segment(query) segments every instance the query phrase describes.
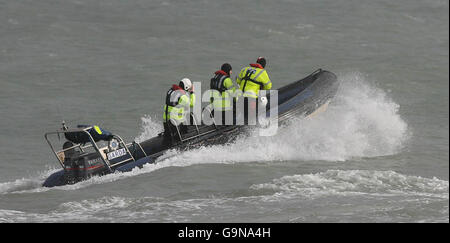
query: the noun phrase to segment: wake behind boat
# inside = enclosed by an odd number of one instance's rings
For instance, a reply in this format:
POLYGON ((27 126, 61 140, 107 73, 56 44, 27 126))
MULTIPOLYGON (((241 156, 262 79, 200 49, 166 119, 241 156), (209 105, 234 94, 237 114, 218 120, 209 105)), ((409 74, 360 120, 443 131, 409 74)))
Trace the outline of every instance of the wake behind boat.
MULTIPOLYGON (((194 116, 193 123, 183 134, 178 129, 176 138, 169 138, 162 134, 142 142, 136 142, 126 143, 120 136, 104 130, 96 126, 80 125, 76 128, 70 129, 63 124, 63 128, 57 131, 45 133, 45 138, 63 169, 52 174, 44 181, 43 186, 50 187, 72 184, 88 179, 93 176, 98 176, 116 172, 126 172, 150 163, 155 163, 156 159, 170 149, 188 149, 194 146, 221 144, 232 141, 237 135, 242 133, 248 127, 244 125, 217 125, 214 121, 209 125, 196 121, 194 116), (59 143, 61 150, 55 150, 55 143, 59 143), (64 136, 65 140, 60 138, 64 136)), ((318 112, 325 110, 328 104, 337 92, 338 84, 336 75, 331 72, 319 69, 308 76, 278 89, 277 97, 268 96, 269 103, 277 106, 267 106, 265 116, 272 122, 282 123, 293 117, 306 116, 311 116, 318 112), (276 103, 270 98, 278 98, 276 103)))

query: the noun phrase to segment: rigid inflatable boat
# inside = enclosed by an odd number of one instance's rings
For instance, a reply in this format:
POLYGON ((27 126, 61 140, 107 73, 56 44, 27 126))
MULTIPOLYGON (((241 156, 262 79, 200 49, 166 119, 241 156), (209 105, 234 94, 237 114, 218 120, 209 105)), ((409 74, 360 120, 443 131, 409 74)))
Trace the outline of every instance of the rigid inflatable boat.
MULTIPOLYGON (((42 186, 51 187, 72 184, 88 179, 93 176, 98 176, 118 172, 126 172, 143 166, 149 163, 155 163, 156 159, 170 149, 186 150, 193 147, 227 143, 245 130, 249 126, 243 125, 217 125, 214 121, 209 125, 194 120, 193 124, 189 126, 188 130, 182 133, 177 129, 176 136, 168 137, 162 133, 157 136, 145 141, 127 143, 119 136, 104 130, 96 126, 80 125, 76 128, 69 129, 63 123, 63 128, 57 131, 45 133, 45 138, 63 169, 50 175, 44 182, 42 186), (55 141, 60 144, 64 142, 61 149, 56 149, 55 141)), ((270 105, 266 106, 265 116, 269 122, 282 123, 293 117, 311 116, 326 109, 328 104, 337 92, 338 84, 336 75, 331 72, 319 69, 302 79, 279 88, 276 96, 267 95, 270 105)))

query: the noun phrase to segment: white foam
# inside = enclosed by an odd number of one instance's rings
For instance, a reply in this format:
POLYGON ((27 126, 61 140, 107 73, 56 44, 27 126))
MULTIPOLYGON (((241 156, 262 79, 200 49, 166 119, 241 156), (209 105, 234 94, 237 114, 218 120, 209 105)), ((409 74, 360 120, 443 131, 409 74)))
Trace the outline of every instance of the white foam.
POLYGON ((197 163, 225 163, 263 161, 296 160, 315 160, 342 161, 358 157, 370 157, 390 155, 400 152, 410 135, 407 125, 399 115, 399 105, 386 96, 385 92, 373 86, 360 73, 352 73, 341 76, 340 81, 340 88, 335 98, 326 111, 311 119, 295 118, 287 125, 279 128, 277 135, 270 137, 249 136, 240 138, 232 144, 204 147, 188 151, 171 158, 187 165, 197 163))
MULTIPOLYGON (((322 197, 345 197, 362 196, 366 198, 376 198, 393 199, 387 204, 394 203, 400 198, 403 204, 412 201, 416 204, 423 203, 448 201, 448 181, 441 180, 436 178, 424 178, 417 176, 408 176, 392 171, 342 170, 328 170, 324 172, 309 174, 284 176, 266 183, 252 185, 249 189, 257 193, 246 194, 236 197, 214 197, 173 200, 165 198, 151 197, 140 197, 136 198, 130 197, 108 196, 61 203, 58 207, 51 211, 43 214, 22 212, 13 210, 0 210, 0 222, 121 222, 170 222, 191 221, 197 217, 204 221, 208 214, 214 215, 221 220, 220 216, 216 216, 217 211, 220 211, 225 219, 233 219, 237 208, 251 211, 257 205, 265 209, 278 205, 281 200, 285 203, 298 203, 299 199, 309 204, 322 197)), ((448 207, 442 210, 448 212, 448 207)))
POLYGON ((158 120, 155 118, 153 118, 149 115, 145 115, 145 116, 141 118, 141 131, 140 133, 135 139, 136 142, 141 142, 149 139, 156 136, 161 132, 163 131, 163 127, 161 123, 162 122, 155 122, 158 120))
POLYGON ((37 174, 28 178, 26 178, 16 179, 15 181, 0 183, 0 194, 13 193, 32 192, 44 190, 46 190, 42 188, 42 185, 45 179, 53 173, 57 171, 58 169, 51 167, 52 168, 48 168, 44 171, 41 171, 37 172, 37 174))
POLYGON ((404 194, 449 199, 449 182, 435 178, 430 179, 417 176, 408 176, 392 171, 347 170, 326 170, 328 171, 313 174, 293 175, 285 176, 268 183, 253 185, 249 188, 256 190, 270 190, 276 193, 286 194, 297 194, 312 197, 326 195, 335 195, 340 194, 344 195, 351 194, 386 194, 395 195, 404 194))

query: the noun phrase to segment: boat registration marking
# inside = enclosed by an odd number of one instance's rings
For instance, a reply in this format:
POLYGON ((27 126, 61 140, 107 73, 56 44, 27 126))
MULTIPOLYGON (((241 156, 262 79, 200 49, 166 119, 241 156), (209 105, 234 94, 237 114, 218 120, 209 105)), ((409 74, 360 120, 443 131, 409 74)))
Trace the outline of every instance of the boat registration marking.
POLYGON ((111 160, 125 155, 126 153, 126 152, 125 148, 120 148, 122 149, 119 149, 115 151, 113 151, 107 154, 108 160, 111 160))

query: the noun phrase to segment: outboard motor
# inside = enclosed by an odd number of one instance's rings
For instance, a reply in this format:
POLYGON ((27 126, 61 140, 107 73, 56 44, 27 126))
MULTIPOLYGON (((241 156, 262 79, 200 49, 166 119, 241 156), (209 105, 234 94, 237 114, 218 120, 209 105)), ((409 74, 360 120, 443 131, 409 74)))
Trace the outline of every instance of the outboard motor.
MULTIPOLYGON (((68 150, 64 152, 65 157, 64 162, 65 169, 64 178, 69 184, 72 184, 84 180, 88 179, 94 175, 103 174, 104 169, 104 165, 102 160, 97 154, 93 153, 81 153, 74 148, 68 150)), ((63 150, 74 146, 72 142, 68 141, 63 144, 63 150)))
POLYGON ((65 167, 64 180, 71 184, 72 184, 78 181, 77 179, 78 175, 77 174, 77 170, 75 170, 76 166, 76 159, 80 154, 81 153, 74 148, 68 150, 64 150, 73 147, 74 145, 71 141, 67 141, 63 144, 64 154, 64 159, 63 163, 65 167))
POLYGON ((107 171, 104 169, 104 165, 101 158, 96 154, 87 154, 80 156, 76 159, 75 163, 76 167, 76 179, 79 181, 85 180, 90 178, 94 175, 101 175, 105 173, 102 173, 107 171))

